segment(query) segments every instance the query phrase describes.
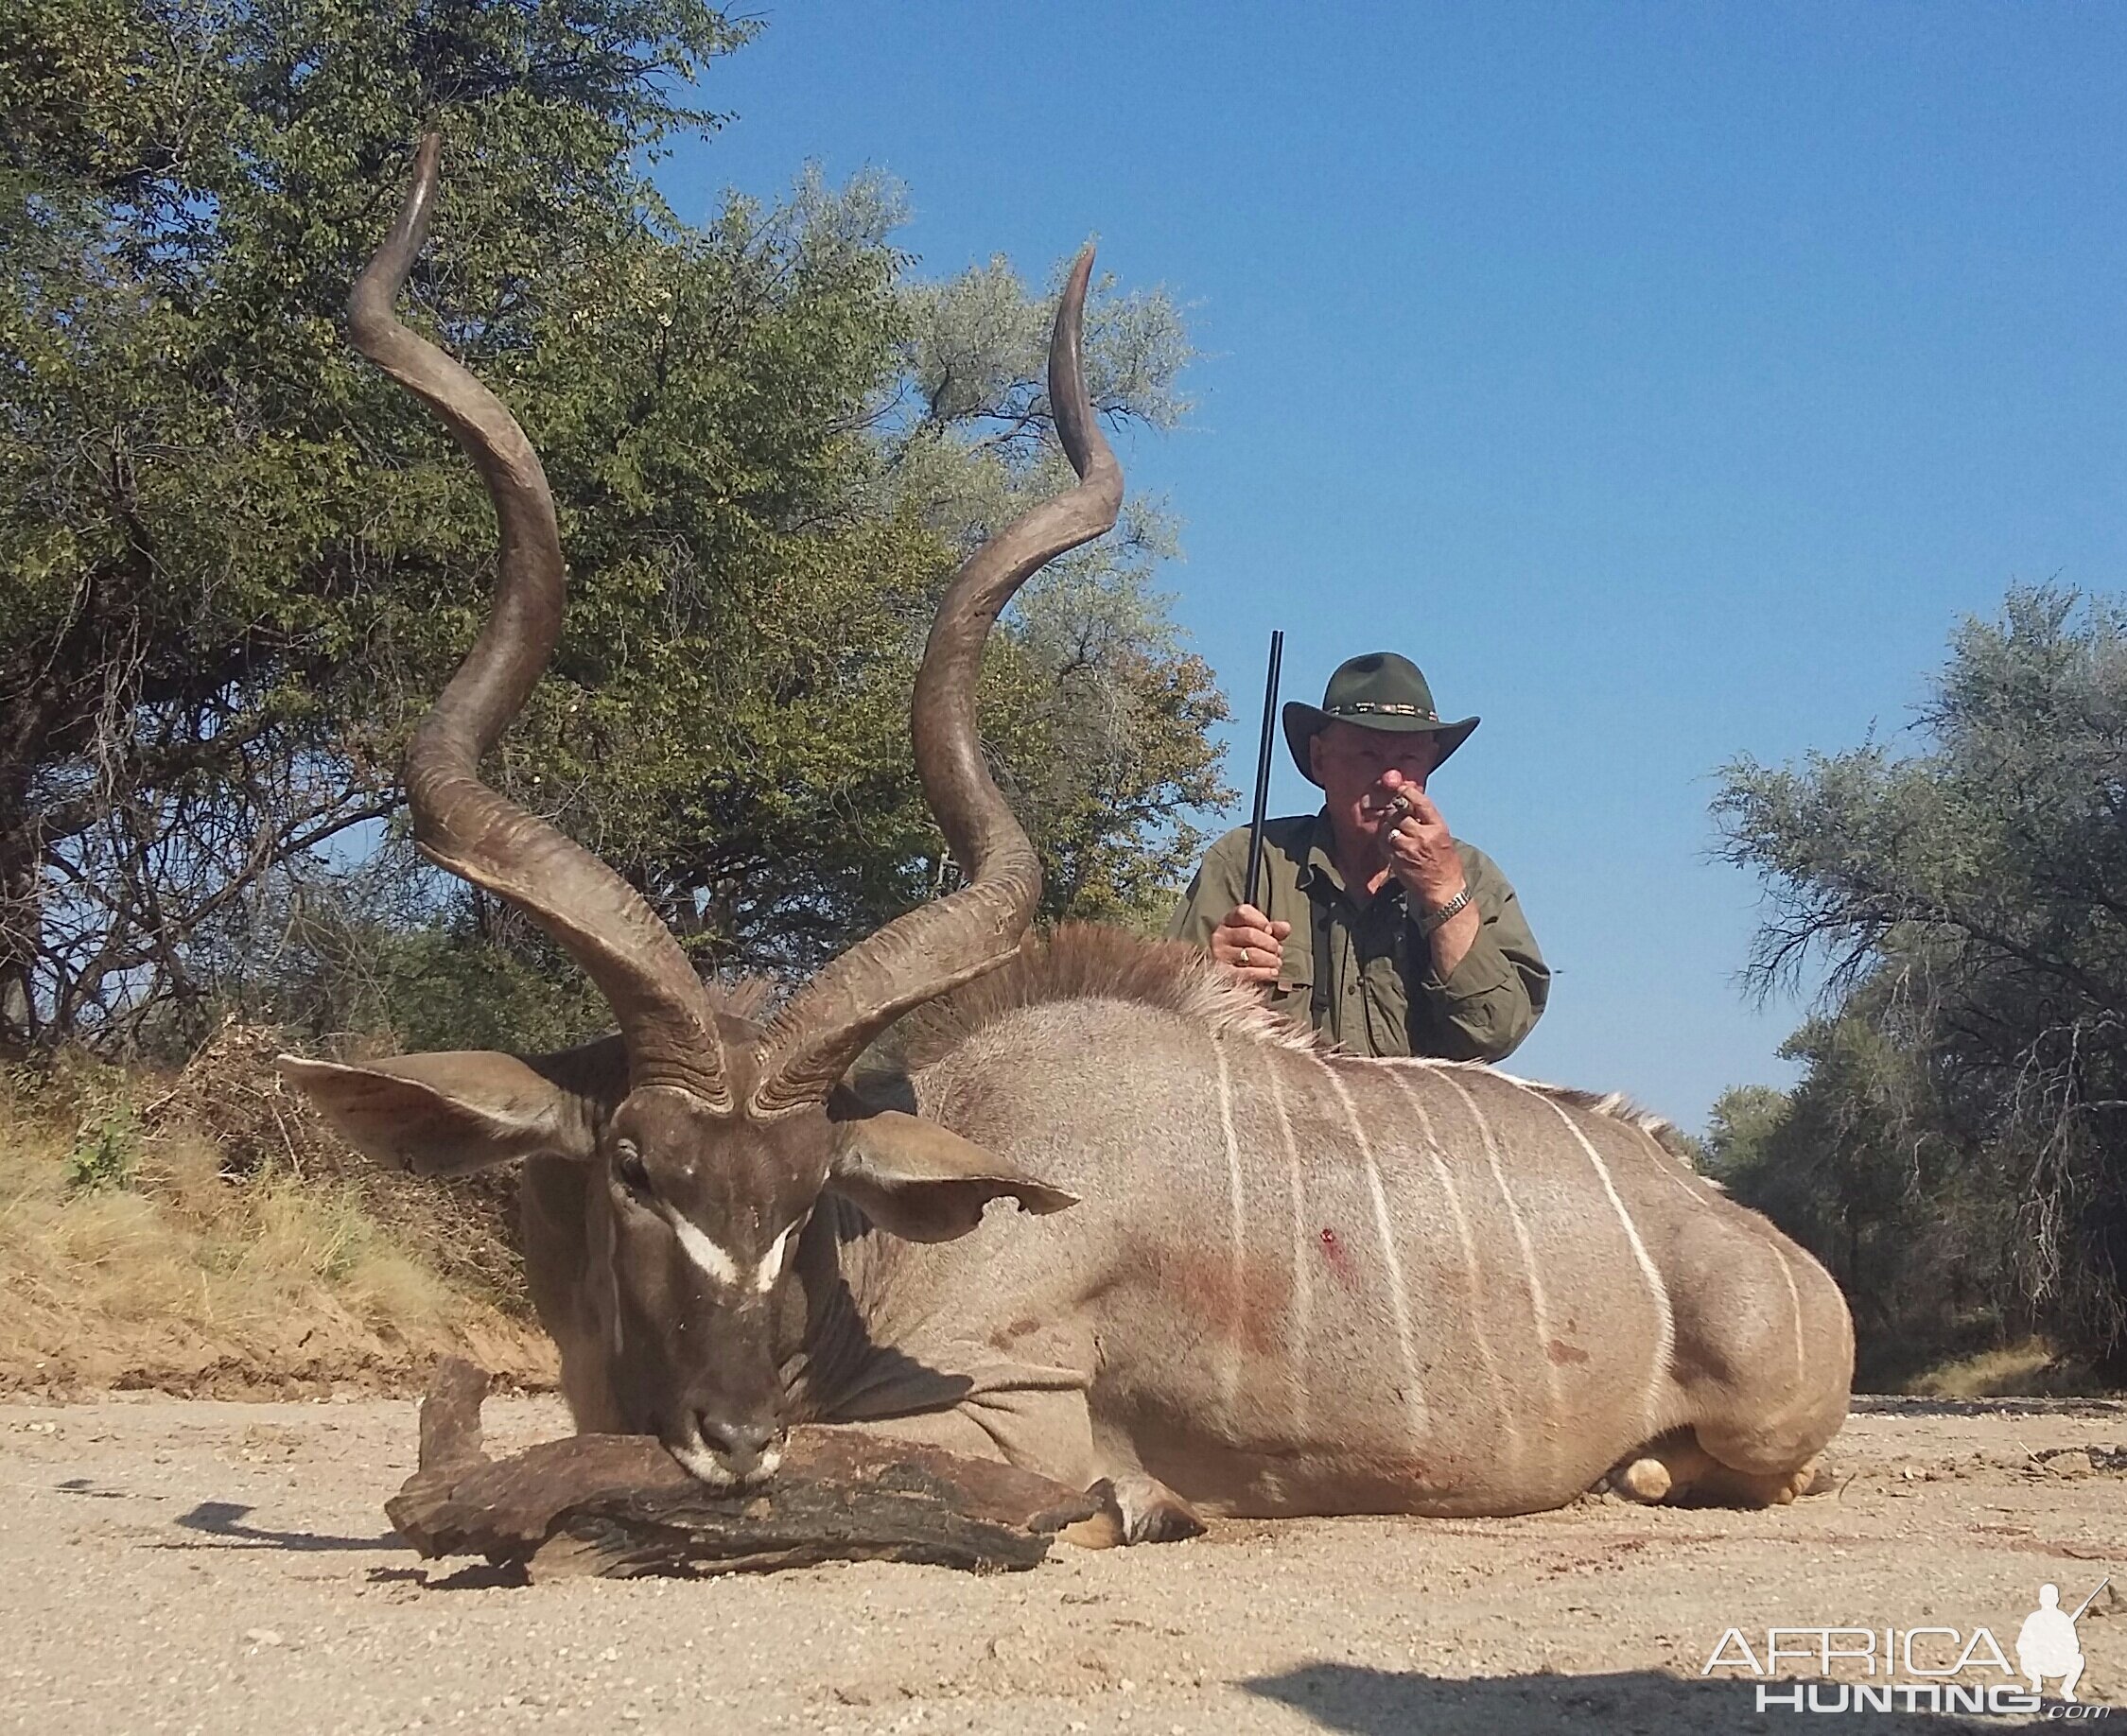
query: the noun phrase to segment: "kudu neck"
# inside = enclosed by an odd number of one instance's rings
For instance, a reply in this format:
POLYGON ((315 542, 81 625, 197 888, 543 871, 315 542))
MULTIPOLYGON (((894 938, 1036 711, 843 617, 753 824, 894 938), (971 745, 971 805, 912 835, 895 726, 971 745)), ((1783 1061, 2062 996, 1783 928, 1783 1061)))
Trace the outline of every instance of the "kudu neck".
POLYGON ((871 1228, 856 1207, 830 1191, 822 1197, 799 1239, 793 1269, 806 1299, 803 1311, 791 1313, 792 1341, 776 1345, 777 1365, 783 1369, 790 1421, 804 1421, 831 1415, 860 1379, 875 1344, 866 1323, 875 1311, 899 1243, 871 1228))

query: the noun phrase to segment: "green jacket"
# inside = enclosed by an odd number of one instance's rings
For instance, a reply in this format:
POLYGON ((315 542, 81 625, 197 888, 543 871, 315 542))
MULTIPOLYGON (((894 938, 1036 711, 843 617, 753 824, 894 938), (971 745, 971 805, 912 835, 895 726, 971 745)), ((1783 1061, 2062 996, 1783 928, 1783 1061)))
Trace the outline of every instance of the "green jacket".
MULTIPOLYGON (((1392 879, 1362 909, 1350 898, 1331 853, 1327 814, 1269 820, 1264 826, 1261 908, 1271 920, 1292 923, 1270 1006, 1313 1026, 1351 1054, 1373 1056, 1419 1055, 1498 1061, 1512 1051, 1532 1029, 1546 1002, 1550 977, 1509 883, 1490 858, 1460 840, 1456 843, 1483 925, 1469 952, 1445 981, 1435 974, 1428 943, 1415 931, 1401 885, 1392 879)), ((1241 826, 1212 844, 1168 927, 1169 936, 1206 947, 1217 923, 1244 901, 1248 831, 1241 826)))

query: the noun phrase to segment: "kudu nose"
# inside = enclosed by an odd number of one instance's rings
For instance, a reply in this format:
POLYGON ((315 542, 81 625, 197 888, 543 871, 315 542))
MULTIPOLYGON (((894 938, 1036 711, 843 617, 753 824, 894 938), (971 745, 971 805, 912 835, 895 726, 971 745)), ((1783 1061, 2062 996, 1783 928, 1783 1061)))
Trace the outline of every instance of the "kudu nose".
POLYGON ((722 1467, 734 1477, 742 1480, 759 1471, 765 1456, 779 1440, 782 1431, 773 1423, 729 1421, 705 1412, 696 1413, 696 1423, 702 1441, 722 1467))

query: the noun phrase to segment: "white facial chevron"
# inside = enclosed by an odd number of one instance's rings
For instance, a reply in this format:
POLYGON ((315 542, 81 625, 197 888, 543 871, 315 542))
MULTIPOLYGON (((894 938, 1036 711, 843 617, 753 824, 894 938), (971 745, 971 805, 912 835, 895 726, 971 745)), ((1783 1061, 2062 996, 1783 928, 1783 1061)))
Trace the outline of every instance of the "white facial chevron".
POLYGON ((781 1272, 792 1241, 798 1225, 794 1222, 781 1232, 761 1261, 755 1276, 754 1287, 758 1293, 765 1294, 772 1290, 781 1272))
MULTIPOLYGON (((668 1208, 666 1215, 688 1257, 706 1276, 722 1288, 737 1289, 742 1274, 739 1260, 689 1219, 668 1208)), ((779 1235, 753 1273, 750 1287, 758 1294, 770 1293, 781 1273, 797 1224, 793 1222, 779 1235)))
POLYGON ((686 1253, 695 1265, 713 1282, 724 1288, 735 1288, 740 1279, 740 1268, 733 1257, 689 1219, 668 1208, 666 1215, 686 1253))

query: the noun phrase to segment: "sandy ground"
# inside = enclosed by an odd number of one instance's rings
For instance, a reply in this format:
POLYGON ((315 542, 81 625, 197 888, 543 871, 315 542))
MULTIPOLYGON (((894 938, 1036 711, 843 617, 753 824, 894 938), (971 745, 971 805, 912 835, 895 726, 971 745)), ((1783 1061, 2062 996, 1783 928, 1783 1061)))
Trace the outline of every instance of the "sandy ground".
MULTIPOLYGON (((1799 1714, 1758 1710, 1746 1668, 1700 1671, 1731 1626, 1761 1651, 1768 1625, 1986 1628, 2009 1653, 2044 1581, 2072 1607, 2108 1572, 2118 1577, 2081 1622, 2083 1718, 2016 1716, 1985 1727, 2077 1728, 2127 1687, 2127 1404, 2036 1407, 1977 1415, 1903 1407, 1856 1416, 1836 1447, 1842 1490, 1767 1514, 1637 1508, 1606 1497, 1525 1519, 1229 1523, 1188 1544, 1092 1554, 1064 1549, 1033 1572, 979 1579, 936 1569, 864 1563, 762 1578, 503 1586, 482 1566, 420 1563, 392 1536, 379 1505, 412 1467, 416 1415, 410 1400, 249 1404, 120 1396, 76 1406, 0 1404, 0 1727, 39 1732, 564 1731, 951 1731, 1183 1733, 1782 1729, 1799 1714)), ((488 1405, 490 1450, 509 1450, 563 1429, 554 1401, 514 1398, 488 1405)), ((1957 1720, 1849 1712, 1830 1728, 1960 1727, 1957 1720)), ((1956 1680, 2005 1683, 1977 1664, 1956 1680)))

